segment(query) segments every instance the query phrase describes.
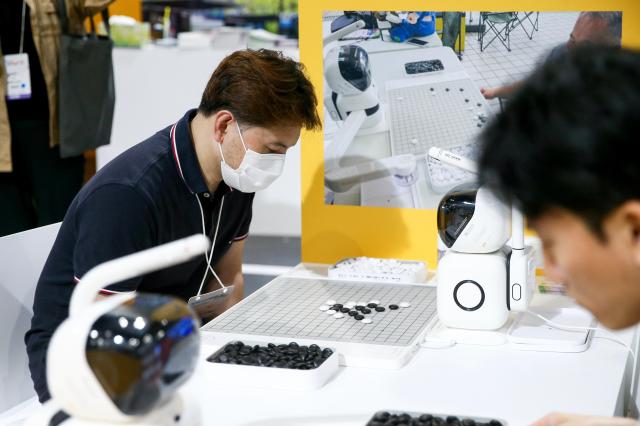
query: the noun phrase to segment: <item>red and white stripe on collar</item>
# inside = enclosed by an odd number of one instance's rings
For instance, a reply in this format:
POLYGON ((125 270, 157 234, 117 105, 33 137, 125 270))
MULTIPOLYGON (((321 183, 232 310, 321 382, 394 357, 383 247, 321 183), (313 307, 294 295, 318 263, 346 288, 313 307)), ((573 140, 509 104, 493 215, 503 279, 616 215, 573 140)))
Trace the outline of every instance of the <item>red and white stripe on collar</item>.
MULTIPOLYGON (((123 292, 109 290, 105 289, 101 289, 99 293, 102 295, 111 296, 109 295, 120 294, 134 293, 134 291, 121 291, 123 292)), ((74 284, 78 284, 81 280, 78 277, 74 276, 73 279, 74 280, 74 284)))
POLYGON ((171 144, 173 156, 177 166, 180 175, 183 181, 191 193, 193 193, 186 182, 181 165, 177 149, 175 134, 176 128, 178 123, 175 123, 170 130, 171 144))
POLYGON ((234 237, 231 241, 231 243, 241 241, 247 238, 248 237, 248 233, 245 234, 240 236, 234 237))

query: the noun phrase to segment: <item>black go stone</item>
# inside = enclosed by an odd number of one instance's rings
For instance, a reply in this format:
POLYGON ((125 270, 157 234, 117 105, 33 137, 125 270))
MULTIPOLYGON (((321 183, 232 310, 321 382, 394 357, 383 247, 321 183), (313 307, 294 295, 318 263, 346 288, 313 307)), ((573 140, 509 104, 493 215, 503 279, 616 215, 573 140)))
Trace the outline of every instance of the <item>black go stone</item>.
POLYGON ((354 316, 358 315, 358 311, 354 310, 352 310, 348 312, 349 317, 350 316, 354 316))
POLYGON ((385 422, 390 418, 390 413, 388 412, 379 412, 375 414, 374 419, 374 420, 378 421, 385 422))
POLYGON ((375 303, 371 303, 367 304, 368 309, 369 308, 373 308, 372 309, 377 307, 377 304, 375 303))
POLYGON ((364 314, 370 314, 372 312, 371 309, 366 308, 361 311, 364 314))
POLYGON ((365 318, 364 315, 358 314, 354 316, 355 319, 359 321, 365 318))
POLYGON ((340 312, 345 313, 351 312, 350 311, 350 309, 346 307, 342 307, 341 309, 340 307, 340 312))
POLYGON ((405 413, 404 413, 400 415, 399 418, 400 421, 408 424, 412 419, 410 415, 405 413))
POLYGON ((460 92, 463 92, 464 90, 465 89, 461 87, 460 89, 459 87, 460 92))
POLYGON ((385 310, 385 308, 381 306, 377 306, 376 308, 375 306, 375 310, 378 312, 384 312, 385 310))
POLYGON ((448 93, 450 89, 448 88, 445 89, 448 93))
POLYGON ((483 105, 481 103, 477 103, 477 106, 480 107, 483 105))
POLYGON ((382 411, 374 414, 367 424, 367 426, 384 426, 388 425, 403 426, 401 425, 412 426, 454 426, 458 425, 469 426, 502 426, 501 422, 494 419, 486 423, 482 422, 478 422, 469 418, 462 419, 455 416, 440 417, 429 414, 416 414, 412 415, 408 413, 391 413, 382 411))
POLYGON ((337 303, 333 305, 334 310, 338 310, 342 308, 344 306, 341 304, 337 303))
POLYGON ((398 305, 394 304, 390 304, 389 307, 390 310, 396 310, 400 307, 398 305))
POLYGON ((435 90, 432 86, 430 89, 430 91, 434 91, 435 90))
POLYGON ((470 99, 465 99, 465 103, 466 101, 468 104, 469 100, 470 99))

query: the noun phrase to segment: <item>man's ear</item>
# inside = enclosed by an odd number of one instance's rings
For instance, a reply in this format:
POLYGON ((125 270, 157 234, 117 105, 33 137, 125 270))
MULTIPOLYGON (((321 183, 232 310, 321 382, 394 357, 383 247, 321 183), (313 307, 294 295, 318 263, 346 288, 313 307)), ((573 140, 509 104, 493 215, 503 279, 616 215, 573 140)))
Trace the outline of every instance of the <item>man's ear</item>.
POLYGON ((617 241, 624 246, 623 249, 627 250, 637 265, 640 266, 640 200, 631 200, 624 203, 614 210, 605 221, 606 233, 609 236, 615 236, 617 241))
POLYGON ((219 110, 214 116, 213 127, 214 137, 217 142, 222 143, 224 142, 224 138, 230 124, 234 118, 231 112, 227 110, 219 110))

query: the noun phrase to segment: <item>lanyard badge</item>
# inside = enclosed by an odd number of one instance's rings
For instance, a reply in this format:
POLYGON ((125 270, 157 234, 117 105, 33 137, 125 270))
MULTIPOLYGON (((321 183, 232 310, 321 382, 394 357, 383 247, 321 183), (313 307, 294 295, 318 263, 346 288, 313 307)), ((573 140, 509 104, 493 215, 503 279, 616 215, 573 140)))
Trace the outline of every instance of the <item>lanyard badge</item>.
POLYGON ((220 313, 234 291, 235 287, 234 285, 228 285, 224 287, 204 294, 199 294, 188 299, 188 303, 201 318, 212 318, 220 313))
POLYGON ((6 99, 10 101, 12 100, 29 99, 32 93, 31 84, 29 62, 28 54, 23 53, 24 32, 26 8, 26 4, 23 0, 22 9, 22 18, 20 44, 19 53, 6 55, 4 57, 4 65, 6 72, 6 99))
MULTIPOLYGON (((224 202, 224 197, 223 195, 220 205, 210 253, 205 252, 205 257, 206 263, 205 272, 196 295, 188 299, 188 303, 201 318, 209 319, 221 313, 222 310, 234 292, 235 286, 230 284, 225 286, 211 265, 219 228, 224 202), (202 294, 202 292, 209 270, 221 287, 216 290, 202 294)), ((198 204, 201 214, 202 232, 206 237, 206 231, 204 219, 204 211, 201 203, 196 194, 194 194, 198 204)))

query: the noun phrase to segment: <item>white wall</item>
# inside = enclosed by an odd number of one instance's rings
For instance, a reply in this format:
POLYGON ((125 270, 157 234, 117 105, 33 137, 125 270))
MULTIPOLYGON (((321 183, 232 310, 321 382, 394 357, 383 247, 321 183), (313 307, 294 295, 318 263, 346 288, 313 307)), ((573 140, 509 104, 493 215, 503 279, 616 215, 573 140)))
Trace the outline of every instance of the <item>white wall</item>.
MULTIPOLYGON (((176 121, 189 109, 197 107, 203 90, 211 74, 217 65, 232 50, 181 50, 176 48, 150 46, 143 49, 132 49, 116 48, 113 53, 116 94, 116 103, 111 144, 97 149, 97 167, 100 168, 123 151, 176 121)), ((287 154, 287 160, 283 176, 269 188, 256 194, 252 224, 250 232, 254 235, 269 235, 300 236, 301 229, 300 210, 300 148, 296 147, 287 154)), ((286 50, 287 55, 298 60, 299 50, 286 50)))
POLYGON ((33 301, 37 281, 59 230, 60 223, 50 225, 0 238, 0 322, 1 326, 0 331, 0 413, 34 396, 35 394, 29 371, 24 336, 30 325, 33 301))

